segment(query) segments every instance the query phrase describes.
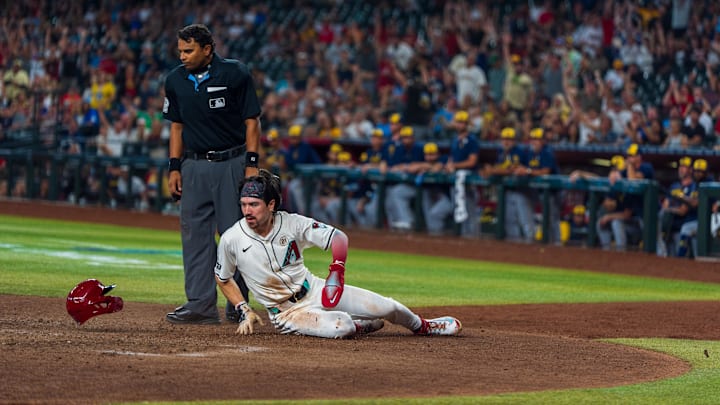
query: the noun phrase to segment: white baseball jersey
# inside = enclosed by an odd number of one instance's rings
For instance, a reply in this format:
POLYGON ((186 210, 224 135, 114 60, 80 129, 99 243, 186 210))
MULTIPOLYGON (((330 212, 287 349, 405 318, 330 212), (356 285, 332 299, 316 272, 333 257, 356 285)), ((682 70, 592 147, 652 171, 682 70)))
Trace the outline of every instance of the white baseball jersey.
POLYGON ((412 330, 419 328, 421 323, 420 317, 398 302, 368 290, 345 284, 343 296, 335 308, 327 309, 322 306, 321 299, 324 279, 314 276, 304 264, 302 253, 306 248, 315 246, 327 251, 336 231, 334 227, 304 216, 281 211, 275 214, 273 229, 267 236, 261 237, 252 230, 243 218, 222 234, 219 245, 215 273, 220 280, 230 280, 236 269, 240 271, 249 289, 258 303, 266 307, 271 321, 280 332, 332 338, 352 336, 356 333, 356 322, 365 320, 384 319, 412 330), (295 303, 288 300, 305 286, 307 294, 295 303))
POLYGON ((267 308, 271 308, 285 301, 300 289, 310 273, 304 263, 302 251, 313 245, 327 251, 335 228, 307 217, 282 211, 275 214, 273 229, 267 236, 261 237, 250 228, 244 218, 223 233, 218 248, 217 264, 215 270, 216 275, 223 281, 229 280, 233 275, 237 267, 241 272, 249 290, 253 293, 256 301, 267 308))

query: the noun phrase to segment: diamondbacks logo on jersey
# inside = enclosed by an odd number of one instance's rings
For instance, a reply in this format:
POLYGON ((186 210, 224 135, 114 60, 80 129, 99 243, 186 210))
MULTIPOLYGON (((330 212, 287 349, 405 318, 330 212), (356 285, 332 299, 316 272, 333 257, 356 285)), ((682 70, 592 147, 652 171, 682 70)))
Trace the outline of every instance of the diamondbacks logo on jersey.
POLYGON ((285 256, 282 266, 285 266, 297 262, 301 257, 299 249, 295 240, 290 242, 287 250, 285 256))

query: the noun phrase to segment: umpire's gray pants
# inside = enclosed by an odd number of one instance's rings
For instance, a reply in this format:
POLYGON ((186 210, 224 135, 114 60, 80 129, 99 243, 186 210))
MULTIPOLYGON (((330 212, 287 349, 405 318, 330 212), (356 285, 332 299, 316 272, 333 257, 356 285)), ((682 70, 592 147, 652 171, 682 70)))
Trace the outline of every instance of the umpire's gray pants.
MULTIPOLYGON (((217 316, 217 292, 214 271, 217 258, 216 231, 221 234, 243 216, 239 204, 239 182, 244 178, 245 154, 235 158, 220 162, 186 159, 182 165, 182 194, 180 216, 186 296, 188 301, 184 306, 193 312, 207 316, 217 316)), ((237 279, 240 272, 236 272, 237 279)))

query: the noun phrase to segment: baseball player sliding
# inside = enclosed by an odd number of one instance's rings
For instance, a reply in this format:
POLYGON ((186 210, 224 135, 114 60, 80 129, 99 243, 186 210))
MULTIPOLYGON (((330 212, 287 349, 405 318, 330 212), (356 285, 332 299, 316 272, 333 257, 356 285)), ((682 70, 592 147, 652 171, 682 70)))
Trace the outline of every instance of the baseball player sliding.
POLYGON ((280 179, 262 168, 258 175, 245 179, 240 188, 240 204, 244 216, 222 235, 219 244, 215 270, 216 280, 223 294, 236 308, 240 316, 237 334, 253 334, 255 323, 264 324, 259 316, 245 301, 233 277, 236 270, 240 271, 256 301, 267 309, 272 324, 283 334, 297 334, 329 338, 345 338, 361 333, 371 333, 383 328, 384 320, 403 326, 419 335, 457 335, 462 329, 461 321, 449 316, 427 320, 414 313, 401 303, 368 290, 343 284, 349 238, 342 231, 308 217, 277 210, 281 206, 280 179), (329 267, 329 276, 324 280, 313 275, 304 264, 302 252, 312 246, 331 250, 333 259, 329 267))

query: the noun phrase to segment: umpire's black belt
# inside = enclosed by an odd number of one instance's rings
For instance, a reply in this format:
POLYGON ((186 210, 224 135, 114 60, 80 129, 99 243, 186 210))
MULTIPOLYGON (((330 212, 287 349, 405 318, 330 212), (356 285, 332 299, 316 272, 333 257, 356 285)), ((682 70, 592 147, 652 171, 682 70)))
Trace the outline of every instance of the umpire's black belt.
POLYGON ((200 160, 205 160, 213 162, 219 162, 227 160, 238 156, 245 152, 245 145, 235 147, 220 151, 214 151, 198 152, 189 150, 185 151, 184 157, 187 159, 200 160))

